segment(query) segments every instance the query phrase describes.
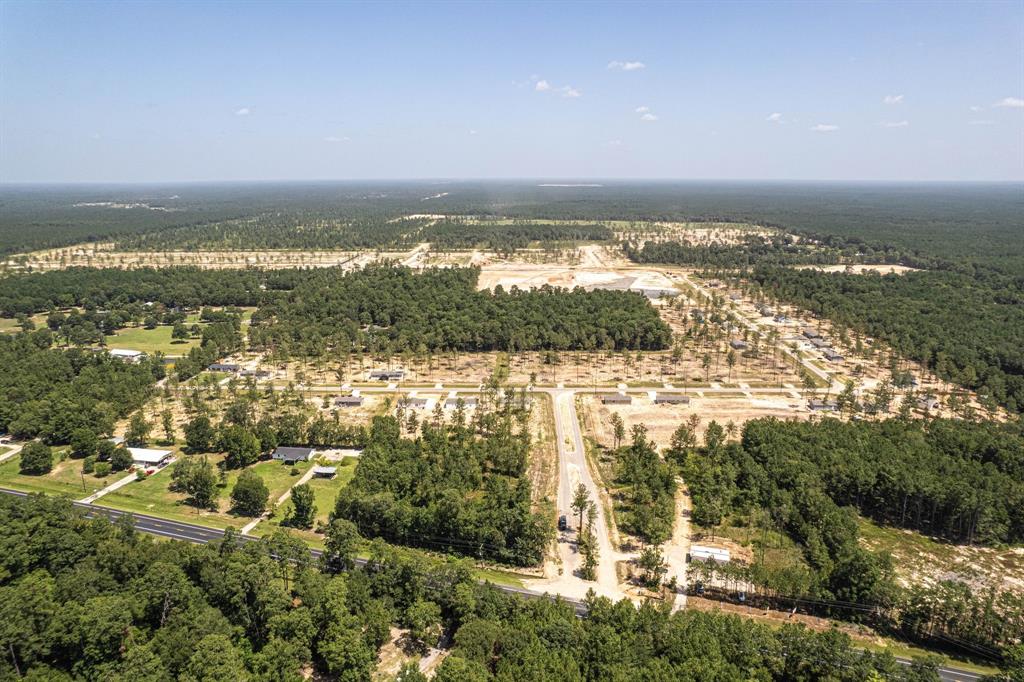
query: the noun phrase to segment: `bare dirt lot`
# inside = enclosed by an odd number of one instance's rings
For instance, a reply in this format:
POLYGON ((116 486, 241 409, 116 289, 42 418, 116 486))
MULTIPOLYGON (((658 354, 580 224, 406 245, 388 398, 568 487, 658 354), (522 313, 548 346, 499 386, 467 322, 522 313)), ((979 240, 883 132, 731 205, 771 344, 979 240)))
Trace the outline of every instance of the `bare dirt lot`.
POLYGON ((599 398, 592 395, 580 396, 581 419, 589 433, 602 445, 611 446, 614 438, 611 417, 614 412, 622 418, 627 435, 633 425, 642 424, 647 428, 648 436, 661 448, 667 447, 672 434, 679 425, 688 423, 693 415, 700 420, 697 428, 698 438, 702 438, 708 423, 713 420, 725 427, 731 422, 737 427, 734 435, 738 435, 744 423, 752 419, 771 417, 782 419, 808 419, 812 414, 805 408, 805 401, 783 395, 747 398, 741 394, 735 397, 701 397, 694 391, 689 405, 654 404, 650 397, 634 395, 631 405, 604 405, 599 398))
POLYGON ((287 250, 212 251, 160 251, 152 252, 115 250, 113 243, 94 243, 40 251, 14 257, 4 263, 5 267, 16 270, 25 269, 36 271, 56 270, 80 266, 104 268, 123 268, 189 266, 210 269, 225 269, 253 267, 275 269, 302 267, 324 267, 343 266, 351 270, 377 260, 402 260, 409 257, 409 251, 394 252, 310 251, 287 250))

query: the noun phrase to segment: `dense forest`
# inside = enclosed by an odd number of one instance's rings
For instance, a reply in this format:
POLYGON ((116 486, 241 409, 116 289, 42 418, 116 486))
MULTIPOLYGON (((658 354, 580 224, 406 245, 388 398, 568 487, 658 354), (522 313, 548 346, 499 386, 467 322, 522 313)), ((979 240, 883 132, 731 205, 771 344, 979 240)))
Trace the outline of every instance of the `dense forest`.
POLYGON ((624 291, 571 291, 548 287, 536 290, 476 291, 479 268, 431 269, 417 275, 407 268, 391 266, 367 266, 364 270, 341 274, 336 270, 314 271, 289 293, 266 304, 253 315, 249 335, 253 347, 286 349, 286 354, 322 354, 326 348, 351 349, 354 345, 374 349, 387 345, 393 350, 440 350, 485 351, 491 350, 658 349, 667 347, 671 331, 641 294, 624 291))
POLYGON ((826 265, 844 263, 900 263, 907 259, 906 255, 896 247, 868 246, 860 239, 850 239, 833 235, 825 235, 813 242, 803 241, 790 234, 764 235, 750 234, 737 243, 686 244, 670 240, 664 241, 646 240, 639 249, 633 241, 626 241, 623 245, 624 254, 634 262, 684 265, 705 269, 743 269, 754 266, 782 266, 806 264, 826 265))
POLYGON ((451 425, 422 422, 422 433, 413 439, 400 437, 402 425, 393 417, 375 417, 352 481, 339 493, 333 516, 353 521, 365 537, 381 537, 392 542, 417 545, 519 565, 536 565, 542 560, 550 535, 550 521, 531 509, 531 488, 525 474, 530 441, 525 408, 507 399, 497 410, 485 412, 482 405, 475 411, 483 422, 470 429, 459 412, 451 425))
POLYGON ((782 268, 758 268, 750 275, 769 295, 797 305, 832 320, 840 326, 882 339, 904 356, 923 362, 940 376, 989 396, 1013 411, 1024 411, 1024 279, 986 271, 971 275, 949 272, 913 272, 902 275, 854 275, 782 268))
MULTIPOLYGON (((829 419, 816 424, 762 419, 747 422, 740 443, 724 443, 712 438, 700 452, 677 437, 666 457, 681 462, 694 502, 693 521, 712 528, 726 516, 767 514, 766 528, 782 530, 800 546, 807 569, 759 565, 744 577, 783 594, 867 605, 886 624, 920 635, 909 614, 938 607, 927 586, 917 595, 897 589, 887 557, 867 552, 858 543, 857 513, 884 523, 958 541, 990 544, 1024 542, 1024 438, 1020 425, 936 420, 926 423, 896 419, 882 422, 843 422, 829 419)), ((969 595, 972 607, 989 614, 968 624, 951 617, 926 633, 930 636, 946 627, 947 634, 990 647, 1006 645, 1024 633, 1024 600, 1009 593, 969 595)))
POLYGON ((441 251, 474 248, 483 248, 507 254, 535 243, 548 244, 587 241, 603 241, 612 239, 613 233, 607 226, 598 224, 560 224, 516 221, 496 223, 483 222, 475 223, 451 219, 436 222, 423 229, 418 235, 418 241, 430 242, 432 250, 441 251))
POLYGON ((245 269, 209 270, 187 267, 167 268, 141 268, 132 270, 88 268, 72 268, 43 273, 23 274, 0 277, 0 316, 9 317, 77 306, 87 309, 125 309, 131 304, 159 303, 168 308, 198 309, 202 306, 255 306, 272 296, 276 290, 290 289, 311 276, 307 270, 267 270, 245 269))
POLYGON ((149 396, 154 382, 163 376, 163 367, 159 362, 149 361, 139 364, 127 364, 104 353, 85 349, 61 350, 50 348, 54 335, 47 329, 15 335, 0 335, 0 366, 6 369, 0 373, 0 432, 8 431, 18 438, 40 438, 51 444, 66 444, 77 429, 87 427, 99 433, 112 433, 115 421, 141 406, 149 396))
MULTIPOLYGON (((204 226, 256 219, 275 225, 361 223, 382 231, 378 245, 395 240, 386 231, 394 218, 428 212, 435 214, 599 222, 616 219, 628 221, 733 221, 778 226, 808 236, 823 238, 834 235, 871 246, 892 245, 921 268, 984 264, 1008 272, 1024 273, 1024 240, 1020 239, 1024 199, 1017 184, 961 185, 916 184, 910 185, 672 182, 609 182, 597 187, 552 187, 529 182, 422 182, 189 185, 157 187, 10 187, 0 189, 0 254, 120 236, 130 245, 132 234, 152 234, 152 248, 178 248, 204 240, 204 226), (91 205, 104 202, 150 206, 131 208, 91 205)), ((266 247, 286 238, 291 248, 317 248, 324 243, 322 230, 309 230, 309 243, 294 235, 305 231, 270 229, 266 238, 249 229, 242 244, 238 234, 225 234, 219 241, 245 248, 266 247)))
MULTIPOLYGON (((403 628, 414 648, 434 645, 443 631, 452 637, 453 649, 436 671, 438 682, 532 681, 749 679, 791 681, 885 679, 912 682, 938 680, 935 664, 902 665, 889 655, 868 653, 852 648, 849 638, 836 631, 816 633, 793 624, 774 629, 732 616, 685 611, 588 598, 586 617, 578 618, 570 605, 541 599, 526 600, 474 582, 465 562, 436 562, 373 542, 365 567, 334 574, 311 561, 307 548, 283 531, 259 540, 241 543, 229 532, 222 542, 209 545, 160 542, 133 532, 129 524, 86 519, 65 500, 0 498, 0 679, 154 681, 177 679, 192 682, 299 682, 311 670, 329 679, 368 682, 392 625, 403 628)), ((329 537, 326 566, 351 565, 353 538, 339 525, 329 537)), ((423 680, 415 670, 402 670, 401 680, 423 680)))

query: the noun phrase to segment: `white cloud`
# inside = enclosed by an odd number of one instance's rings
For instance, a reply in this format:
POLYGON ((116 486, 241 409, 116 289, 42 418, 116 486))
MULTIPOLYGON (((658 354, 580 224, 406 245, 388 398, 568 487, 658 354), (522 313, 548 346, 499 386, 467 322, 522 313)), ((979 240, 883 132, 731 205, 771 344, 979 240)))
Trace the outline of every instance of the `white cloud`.
POLYGON ((474 136, 478 134, 478 131, 475 129, 470 129, 469 131, 469 135, 474 136))
POLYGON ((242 107, 235 111, 235 115, 240 116, 248 116, 251 112, 250 108, 246 107, 242 107))
POLYGON ((831 124, 822 124, 820 123, 810 128, 811 131, 825 133, 830 132, 834 132, 839 130, 839 126, 831 124))
POLYGON ((647 66, 643 62, 637 61, 611 61, 607 66, 608 70, 625 71, 634 71, 643 69, 647 66))
POLYGON ((781 123, 783 122, 782 118, 782 114, 778 112, 774 112, 769 115, 766 119, 766 121, 776 123, 781 123))
POLYGON ((1024 99, 1013 97, 1005 97, 992 105, 996 107, 1015 108, 1024 108, 1024 99))
POLYGON ((650 112, 650 108, 646 106, 638 106, 640 107, 636 107, 635 112, 639 114, 642 114, 650 112))
POLYGON ((621 147, 623 144, 622 140, 618 139, 614 139, 604 143, 609 147, 621 147))
POLYGON ((328 136, 324 138, 325 141, 331 143, 340 143, 349 141, 351 139, 347 136, 335 136, 331 135, 333 136, 328 136))
POLYGON ((976 112, 974 113, 980 112, 984 110, 984 107, 976 105, 973 105, 969 107, 970 112, 976 112))
POLYGON ((568 85, 556 87, 545 79, 538 79, 534 76, 530 78, 537 80, 535 81, 534 90, 538 92, 555 92, 566 98, 577 98, 582 96, 581 90, 568 85))
POLYGON ((898 95, 887 95, 883 98, 883 102, 888 105, 899 104, 903 102, 904 98, 903 93, 898 95))
POLYGON ((881 126, 887 128, 903 128, 909 126, 909 121, 905 120, 899 121, 885 121, 880 123, 881 126))
POLYGON ((645 121, 657 121, 659 117, 654 114, 649 112, 641 115, 640 120, 645 121))
POLYGON ((972 120, 968 122, 969 125, 982 126, 993 125, 995 121, 988 119, 975 119, 977 120, 972 120))

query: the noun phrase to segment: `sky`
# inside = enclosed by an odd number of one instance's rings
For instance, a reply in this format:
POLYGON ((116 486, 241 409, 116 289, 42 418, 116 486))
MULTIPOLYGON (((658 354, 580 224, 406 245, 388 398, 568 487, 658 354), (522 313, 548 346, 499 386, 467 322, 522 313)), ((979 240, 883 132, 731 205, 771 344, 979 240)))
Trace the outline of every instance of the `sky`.
POLYGON ((911 2, 527 3, 77 2, 61 3, 3 0, 0 4, 0 182, 155 182, 332 179, 484 178, 763 179, 769 180, 1024 181, 1024 2, 911 2))

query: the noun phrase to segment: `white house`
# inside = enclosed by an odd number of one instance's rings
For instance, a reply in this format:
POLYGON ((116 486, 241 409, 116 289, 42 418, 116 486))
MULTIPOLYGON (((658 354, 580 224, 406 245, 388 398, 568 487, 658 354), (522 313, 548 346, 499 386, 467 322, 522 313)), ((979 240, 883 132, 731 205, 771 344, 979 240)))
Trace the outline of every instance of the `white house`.
POLYGON ((110 356, 121 360, 125 362, 134 363, 138 363, 145 357, 145 353, 136 350, 120 349, 113 348, 108 351, 110 356))
POLYGON ((173 455, 172 451, 166 450, 139 448, 129 447, 128 450, 132 457, 133 462, 137 467, 147 468, 160 467, 166 465, 173 455))

